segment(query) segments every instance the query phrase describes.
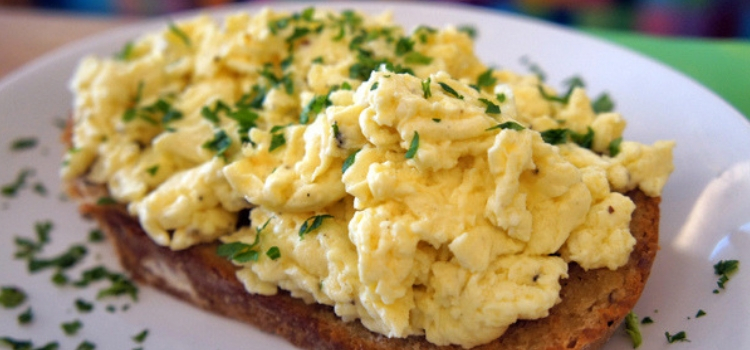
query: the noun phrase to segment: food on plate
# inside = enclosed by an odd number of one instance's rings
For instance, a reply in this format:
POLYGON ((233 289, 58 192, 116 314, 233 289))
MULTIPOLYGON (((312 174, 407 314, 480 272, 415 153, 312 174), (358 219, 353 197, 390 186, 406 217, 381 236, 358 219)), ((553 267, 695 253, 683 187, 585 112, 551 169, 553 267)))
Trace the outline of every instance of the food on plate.
POLYGON ((88 57, 82 60, 71 84, 75 99, 63 175, 83 212, 96 218, 113 239, 124 265, 136 277, 212 311, 254 323, 301 346, 401 346, 405 344, 470 347, 495 344, 511 348, 551 346, 585 348, 603 344, 639 298, 657 248, 659 195, 672 170, 672 141, 659 141, 650 146, 622 139, 626 121, 616 112, 595 110, 583 87, 573 87, 561 96, 537 77, 489 68, 474 54, 471 36, 453 27, 438 29, 420 26, 407 33, 386 15, 371 16, 355 11, 334 12, 310 8, 291 14, 266 9, 256 14, 238 13, 218 22, 206 16, 172 24, 127 44, 114 58, 88 57), (268 318, 249 317, 274 309, 268 318), (310 326, 291 331, 298 322, 310 326))

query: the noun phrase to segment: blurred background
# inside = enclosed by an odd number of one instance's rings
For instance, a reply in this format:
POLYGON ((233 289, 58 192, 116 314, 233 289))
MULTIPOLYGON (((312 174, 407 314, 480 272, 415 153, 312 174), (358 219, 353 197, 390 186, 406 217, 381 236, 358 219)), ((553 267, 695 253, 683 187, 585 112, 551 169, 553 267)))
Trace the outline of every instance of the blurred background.
MULTIPOLYGON (((561 24, 587 28, 622 30, 662 36, 681 36, 707 38, 750 38, 750 0, 511 0, 499 1, 465 0, 456 2, 533 16, 561 24)), ((53 10, 58 10, 107 16, 123 15, 132 16, 153 16, 202 7, 213 6, 234 2, 229 0, 169 0, 161 1, 139 0, 0 0, 0 5, 7 7, 32 7, 53 10)))

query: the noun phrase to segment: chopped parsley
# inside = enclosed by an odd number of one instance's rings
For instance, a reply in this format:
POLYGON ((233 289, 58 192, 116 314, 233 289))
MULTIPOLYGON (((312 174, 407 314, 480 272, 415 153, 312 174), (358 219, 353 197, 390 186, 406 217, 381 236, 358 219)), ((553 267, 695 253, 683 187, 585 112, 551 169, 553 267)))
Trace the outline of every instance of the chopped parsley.
POLYGON ((149 175, 154 176, 155 176, 159 169, 159 165, 157 164, 158 165, 154 165, 146 169, 146 171, 149 175))
POLYGON ((566 142, 569 130, 567 129, 551 129, 541 132, 542 137, 545 142, 550 144, 555 145, 561 144, 566 142))
POLYGON ((478 35, 478 31, 477 30, 474 26, 466 24, 467 25, 462 25, 457 28, 460 32, 466 33, 471 39, 475 39, 478 35))
POLYGON ((699 309, 695 316, 697 318, 699 318, 706 315, 706 312, 704 310, 700 309, 699 309))
POLYGON ((224 130, 217 130, 214 135, 214 138, 204 143, 202 147, 210 150, 216 153, 216 156, 222 157, 226 159, 226 155, 225 154, 231 145, 232 141, 231 139, 224 130))
POLYGON ((484 87, 492 87, 496 85, 497 80, 493 75, 493 70, 494 69, 490 68, 478 76, 476 84, 477 90, 481 90, 484 87))
POLYGON ((497 100, 501 103, 503 103, 505 102, 507 97, 506 96, 504 93, 501 93, 496 95, 497 100))
POLYGON ((72 321, 63 323, 61 325, 62 330, 63 330, 66 335, 71 336, 76 335, 79 330, 83 327, 83 324, 78 319, 72 321))
POLYGON ((294 83, 292 79, 291 73, 287 74, 282 74, 279 78, 272 70, 271 72, 272 66, 270 63, 263 66, 265 67, 260 71, 260 75, 264 77, 273 87, 283 87, 285 92, 290 95, 294 92, 294 83))
MULTIPOLYGON (((739 260, 721 260, 713 266, 714 268, 714 273, 719 276, 717 283, 718 287, 721 289, 725 289, 725 285, 729 280, 731 275, 737 272, 739 268, 739 260)), ((718 294, 720 289, 714 289, 714 294, 718 294)))
POLYGON ((637 315, 632 311, 626 315, 625 322, 625 332, 629 335, 633 345, 634 349, 639 347, 642 343, 642 336, 640 332, 637 315))
POLYGON ((35 225, 36 240, 20 237, 16 237, 15 240, 16 247, 15 258, 29 258, 34 256, 34 255, 42 250, 43 246, 49 243, 49 234, 53 226, 52 221, 44 221, 40 222, 36 222, 35 225))
POLYGON ((0 337, 0 345, 5 345, 9 347, 14 350, 32 350, 30 349, 39 350, 55 350, 59 349, 59 343, 53 342, 48 343, 41 347, 35 347, 31 341, 27 340, 21 340, 15 339, 8 337, 0 337))
POLYGON ((185 45, 185 46, 190 47, 191 45, 191 41, 188 35, 172 22, 169 22, 168 27, 170 32, 177 36, 185 45))
POLYGON ((114 58, 118 60, 124 61, 128 61, 132 58, 133 54, 134 45, 132 41, 129 41, 125 43, 120 51, 114 54, 114 58))
POLYGON ((269 248, 266 254, 270 259, 275 260, 276 260, 281 257, 281 254, 279 248, 276 246, 272 246, 274 247, 269 248))
POLYGON ((349 155, 346 159, 342 165, 342 173, 346 172, 346 171, 354 162, 356 158, 357 153, 361 151, 361 149, 359 150, 357 150, 349 155))
POLYGON ((87 249, 81 245, 73 245, 68 250, 57 256, 52 258, 38 258, 33 256, 28 259, 28 268, 29 272, 34 273, 50 268, 66 269, 72 267, 84 258, 87 253, 87 249))
POLYGON ((690 340, 688 339, 685 331, 680 331, 680 332, 673 334, 673 335, 668 332, 665 332, 665 336, 666 338, 668 343, 683 342, 690 342, 690 340))
POLYGON ((538 90, 544 99, 553 102, 559 102, 563 104, 567 104, 575 88, 580 88, 584 87, 583 81, 578 77, 574 76, 566 81, 568 85, 568 90, 564 95, 560 96, 549 95, 542 86, 543 85, 538 85, 538 90))
POLYGON ((280 147, 284 146, 286 142, 285 136, 283 132, 273 132, 273 129, 272 132, 272 137, 268 152, 271 152, 280 147))
POLYGON ((261 109, 265 100, 267 93, 266 88, 259 85, 254 85, 251 91, 242 95, 240 99, 235 103, 236 107, 241 108, 248 108, 261 109))
POLYGON ((413 135, 413 137, 410 143, 410 146, 405 155, 406 160, 407 159, 412 159, 416 154, 419 147, 419 135, 417 131, 415 131, 413 135))
POLYGON ((96 345, 95 344, 88 341, 82 341, 76 348, 76 350, 92 350, 96 349, 96 345))
POLYGON ((416 51, 415 51, 408 53, 404 58, 404 62, 408 64, 425 65, 429 64, 432 62, 433 58, 424 55, 416 51))
POLYGON ((217 247, 216 254, 229 260, 241 263, 252 261, 257 261, 259 257, 259 252, 254 248, 259 245, 261 233, 270 222, 270 218, 260 227, 256 227, 256 234, 253 244, 248 244, 237 241, 238 242, 225 243, 217 247))
POLYGON ((7 184, 2 187, 2 195, 6 197, 15 197, 18 193, 26 184, 27 178, 33 175, 34 171, 30 169, 22 169, 18 174, 13 182, 7 184))
POLYGON ((414 73, 410 68, 395 64, 387 59, 376 59, 371 52, 355 47, 358 51, 357 62, 352 65, 349 70, 349 78, 356 79, 363 81, 368 80, 372 72, 376 70, 383 64, 387 70, 396 73, 404 73, 413 75, 414 73))
POLYGON ((525 129, 522 125, 516 122, 512 121, 508 121, 503 123, 502 123, 486 129, 486 131, 489 131, 497 129, 509 129, 517 131, 520 131, 525 129))
POLYGON ((406 37, 402 37, 397 41, 395 49, 395 52, 397 56, 402 56, 412 51, 415 43, 413 41, 406 37))
POLYGON ((464 98, 464 96, 459 94, 459 93, 447 84, 443 82, 438 82, 438 83, 442 88, 445 92, 455 97, 455 98, 462 99, 464 98))
POLYGON ((41 196, 46 196, 47 194, 47 190, 46 188, 42 183, 38 182, 34 184, 33 189, 34 192, 41 196))
POLYGON ((614 103, 610 97, 607 93, 603 93, 598 96, 596 100, 592 103, 592 107, 595 113, 599 113, 610 112, 614 109, 614 103))
POLYGON ((379 86, 379 82, 376 82, 372 84, 370 88, 370 91, 376 90, 379 86))
POLYGON ((581 147, 591 149, 593 144, 594 136, 594 132, 592 128, 588 126, 586 134, 582 134, 571 131, 569 131, 570 138, 577 144, 581 147))
POLYGON ((137 343, 143 343, 146 339, 149 333, 149 329, 145 329, 131 338, 137 343))
POLYGON ((93 303, 91 303, 79 298, 75 300, 75 306, 78 312, 85 313, 91 312, 92 311, 94 307, 93 303))
POLYGON ((652 318, 647 316, 648 317, 644 317, 641 321, 641 324, 653 324, 654 322, 652 318))
POLYGON ((24 312, 18 315, 17 320, 19 324, 24 325, 31 323, 33 320, 34 315, 31 307, 28 307, 24 312))
POLYGON ((257 261, 259 256, 259 252, 253 249, 258 243, 259 239, 259 234, 257 234, 254 244, 248 244, 240 242, 225 243, 217 247, 217 255, 239 263, 244 263, 250 261, 257 261))
POLYGON ((37 138, 33 137, 22 137, 24 138, 19 138, 15 140, 11 143, 11 150, 16 151, 24 150, 34 148, 38 143, 38 142, 37 138))
POLYGON ((4 308, 9 309, 14 308, 22 304, 26 299, 26 293, 18 287, 10 286, 3 286, 0 290, 0 305, 4 308))
POLYGON ((483 98, 479 98, 479 101, 485 104, 486 106, 485 113, 488 114, 499 114, 502 112, 501 111, 500 107, 496 104, 487 99, 483 98))
MULTIPOLYGON (((327 107, 333 103, 329 100, 330 92, 326 95, 321 95, 313 97, 309 103, 304 107, 300 115, 299 120, 301 124, 306 124, 315 116, 321 112, 327 107)), ((372 89, 377 88, 377 82, 372 89)))
POLYGON ((608 149, 610 157, 616 157, 620 152, 621 148, 621 144, 623 140, 621 136, 611 141, 608 146, 608 149))
POLYGON ((427 79, 421 82, 422 89, 423 91, 423 95, 425 99, 428 99, 432 96, 430 86, 431 82, 431 78, 428 77, 427 79))
POLYGON ((101 299, 106 297, 127 295, 131 297, 132 300, 137 301, 138 297, 138 287, 128 278, 123 274, 110 271, 103 266, 97 266, 82 272, 81 277, 78 281, 73 282, 73 285, 80 288, 89 286, 92 283, 104 280, 109 281, 109 286, 100 289, 97 294, 97 299, 101 299))
POLYGON ((298 232, 301 240, 304 239, 304 236, 320 228, 324 220, 328 218, 333 218, 332 215, 325 214, 323 215, 316 215, 309 218, 304 221, 300 228, 298 232))

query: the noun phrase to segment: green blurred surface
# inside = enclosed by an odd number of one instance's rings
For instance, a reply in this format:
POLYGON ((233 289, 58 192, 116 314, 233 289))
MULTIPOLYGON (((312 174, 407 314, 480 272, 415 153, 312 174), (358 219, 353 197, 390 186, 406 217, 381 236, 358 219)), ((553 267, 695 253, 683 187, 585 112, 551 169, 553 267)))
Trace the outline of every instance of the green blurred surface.
POLYGON ((583 30, 589 33, 629 48, 656 59, 686 74, 718 94, 742 113, 746 118, 750 119, 750 41, 732 40, 716 40, 684 38, 660 37, 591 28, 583 30))

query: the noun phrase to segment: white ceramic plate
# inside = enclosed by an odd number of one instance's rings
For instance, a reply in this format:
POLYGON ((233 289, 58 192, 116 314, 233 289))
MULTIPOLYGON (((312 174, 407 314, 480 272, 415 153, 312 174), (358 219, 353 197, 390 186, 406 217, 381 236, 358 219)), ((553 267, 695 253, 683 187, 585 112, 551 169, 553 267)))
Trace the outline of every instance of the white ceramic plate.
MULTIPOLYGON (((722 259, 744 259, 750 248, 750 124, 735 110, 710 91, 665 66, 621 48, 567 29, 521 17, 467 7, 393 3, 333 3, 324 6, 334 8, 357 8, 374 14, 391 8, 397 21, 409 28, 419 25, 471 24, 478 29, 477 53, 488 63, 528 73, 528 67, 520 62, 524 56, 543 68, 550 83, 556 84, 573 75, 583 76, 592 95, 608 91, 629 123, 625 138, 650 143, 659 139, 676 139, 675 170, 662 196, 661 249, 645 292, 635 311, 641 316, 650 316, 656 323, 642 326, 645 349, 750 349, 750 279, 744 265, 719 295, 711 292, 717 287, 712 265, 722 259), (668 345, 664 332, 672 334, 685 330, 691 342, 668 345), (704 310, 706 315, 696 319, 697 310, 704 310)), ((94 301, 96 289, 55 288, 50 281, 51 271, 30 275, 21 261, 13 259, 15 236, 34 237, 34 222, 50 219, 55 225, 46 254, 60 253, 75 242, 84 242, 92 224, 79 218, 74 203, 61 201, 58 171, 63 147, 58 143, 60 131, 54 121, 64 118, 72 106, 67 84, 79 59, 86 54, 110 55, 143 32, 163 27, 168 20, 162 18, 116 29, 56 51, 10 75, 0 83, 0 185, 11 183, 22 168, 35 169, 28 186, 15 198, 0 197, 0 286, 15 285, 24 288, 30 296, 23 306, 13 310, 0 309, 0 336, 33 340, 38 347, 50 341, 59 341, 63 349, 73 349, 85 339, 104 349, 125 349, 139 347, 130 337, 147 328, 150 332, 143 346, 150 349, 179 349, 292 348, 286 342, 242 324, 207 314, 146 287, 142 288, 137 304, 123 298, 95 302, 95 311, 81 315, 72 304, 78 298, 94 301), (35 149, 12 152, 9 144, 19 137, 35 137, 41 142, 35 149), (76 336, 66 337, 59 324, 79 318, 85 326, 76 336), (18 326, 15 317, 30 305, 36 316, 32 325, 18 326), (47 197, 38 195, 29 187, 39 181, 47 187, 47 197), (115 314, 104 310, 109 304, 117 306, 115 314), (126 312, 121 307, 132 304, 126 312)), ((105 244, 90 245, 91 252, 82 268, 100 264, 118 269, 112 250, 105 244)), ((624 332, 619 330, 605 348, 610 350, 633 348, 624 332)), ((258 11, 258 6, 243 5, 211 11, 218 16, 237 10, 258 11)), ((280 9, 299 9, 310 4, 281 4, 280 9)))

